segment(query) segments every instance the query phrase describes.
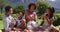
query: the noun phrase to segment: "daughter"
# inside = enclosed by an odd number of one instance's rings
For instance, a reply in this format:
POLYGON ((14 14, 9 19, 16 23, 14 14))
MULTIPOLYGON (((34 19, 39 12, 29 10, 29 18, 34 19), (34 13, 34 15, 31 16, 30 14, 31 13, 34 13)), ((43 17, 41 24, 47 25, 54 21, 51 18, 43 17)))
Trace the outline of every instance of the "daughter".
POLYGON ((51 31, 51 28, 53 30, 53 32, 57 32, 57 30, 53 27, 54 18, 53 17, 53 15, 55 11, 53 7, 52 8, 50 7, 46 9, 46 12, 44 13, 41 18, 44 20, 44 22, 42 26, 43 27, 43 29, 48 30, 48 31, 51 31), (52 28, 53 28, 53 29, 52 28), (56 31, 55 30, 56 30, 56 31))

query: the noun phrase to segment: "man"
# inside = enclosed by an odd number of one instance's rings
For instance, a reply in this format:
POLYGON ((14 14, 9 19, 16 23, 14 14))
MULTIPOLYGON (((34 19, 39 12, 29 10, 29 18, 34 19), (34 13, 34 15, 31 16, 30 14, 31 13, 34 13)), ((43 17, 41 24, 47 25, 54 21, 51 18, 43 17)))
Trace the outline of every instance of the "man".
POLYGON ((4 18, 3 17, 4 21, 4 26, 5 32, 9 32, 8 31, 10 27, 9 27, 12 21, 13 21, 13 17, 11 15, 13 12, 13 10, 11 6, 6 6, 5 9, 5 13, 6 11, 4 18))

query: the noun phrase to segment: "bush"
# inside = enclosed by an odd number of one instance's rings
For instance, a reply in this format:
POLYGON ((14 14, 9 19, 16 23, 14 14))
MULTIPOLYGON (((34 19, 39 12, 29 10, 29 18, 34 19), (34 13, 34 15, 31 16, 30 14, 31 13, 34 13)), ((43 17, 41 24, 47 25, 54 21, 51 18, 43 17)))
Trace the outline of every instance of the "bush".
POLYGON ((42 15, 45 11, 47 7, 50 7, 50 4, 48 2, 42 1, 38 1, 40 2, 37 2, 38 9, 38 13, 36 13, 42 15))
POLYGON ((55 26, 56 26, 60 25, 60 19, 59 15, 55 15, 55 20, 53 24, 55 26))
POLYGON ((14 14, 15 14, 21 11, 22 12, 24 13, 25 9, 23 5, 18 6, 14 7, 14 14))
POLYGON ((12 16, 13 18, 17 18, 18 17, 17 14, 13 14, 12 16))

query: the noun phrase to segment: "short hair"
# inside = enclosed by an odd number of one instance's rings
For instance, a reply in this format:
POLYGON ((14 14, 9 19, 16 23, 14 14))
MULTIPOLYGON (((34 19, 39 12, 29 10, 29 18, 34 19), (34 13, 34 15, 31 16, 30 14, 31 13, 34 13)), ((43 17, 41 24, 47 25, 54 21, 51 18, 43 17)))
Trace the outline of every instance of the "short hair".
POLYGON ((18 14, 22 13, 24 16, 24 13, 20 11, 19 13, 18 11, 18 14))
POLYGON ((6 6, 5 9, 6 12, 8 12, 10 8, 13 8, 10 6, 6 6))
POLYGON ((34 3, 30 3, 28 7, 30 10, 30 8, 33 4, 35 8, 34 7, 34 11, 36 9, 36 5, 34 3))
POLYGON ((18 12, 18 14, 22 13, 23 12, 18 12))

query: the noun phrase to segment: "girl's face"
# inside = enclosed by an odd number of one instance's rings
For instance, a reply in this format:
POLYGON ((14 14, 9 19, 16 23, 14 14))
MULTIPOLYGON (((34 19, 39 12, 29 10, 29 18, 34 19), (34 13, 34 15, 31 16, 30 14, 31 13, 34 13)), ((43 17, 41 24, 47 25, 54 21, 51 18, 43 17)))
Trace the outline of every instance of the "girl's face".
POLYGON ((33 4, 30 8, 30 11, 33 12, 35 8, 35 6, 33 4))
POLYGON ((48 9, 46 9, 46 13, 49 14, 51 14, 51 11, 48 9))

